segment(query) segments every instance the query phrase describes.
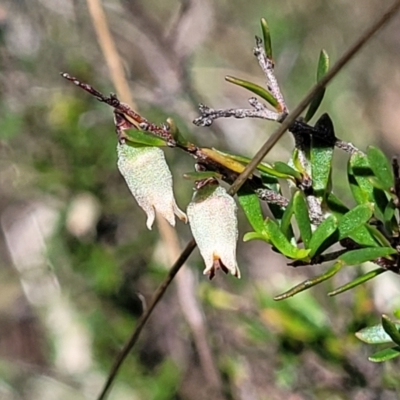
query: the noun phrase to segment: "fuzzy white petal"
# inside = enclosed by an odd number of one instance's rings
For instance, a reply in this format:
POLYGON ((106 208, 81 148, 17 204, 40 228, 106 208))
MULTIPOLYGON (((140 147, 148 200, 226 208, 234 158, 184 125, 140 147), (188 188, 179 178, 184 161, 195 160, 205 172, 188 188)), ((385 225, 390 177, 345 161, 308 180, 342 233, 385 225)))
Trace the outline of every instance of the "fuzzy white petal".
POLYGON ((147 227, 151 229, 155 216, 155 212, 159 213, 173 226, 175 226, 175 214, 181 219, 186 222, 186 216, 184 212, 180 210, 176 204, 173 193, 172 180, 172 176, 165 159, 163 151, 156 147, 145 147, 137 148, 124 144, 119 144, 117 148, 118 154, 118 167, 135 199, 147 215, 147 227))
POLYGON ((195 194, 193 199, 187 209, 187 213, 191 229, 206 266, 203 274, 210 274, 213 270, 215 261, 220 261, 228 270, 234 276, 240 277, 240 272, 237 265, 236 258, 236 246, 238 238, 237 215, 237 207, 233 198, 227 194, 226 190, 219 186, 201 189, 195 194))

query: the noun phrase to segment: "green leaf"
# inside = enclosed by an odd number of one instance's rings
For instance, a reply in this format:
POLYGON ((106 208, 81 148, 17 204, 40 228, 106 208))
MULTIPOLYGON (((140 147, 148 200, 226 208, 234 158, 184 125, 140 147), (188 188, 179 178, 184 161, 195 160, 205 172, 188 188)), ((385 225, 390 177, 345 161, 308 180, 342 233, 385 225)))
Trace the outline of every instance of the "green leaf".
POLYGON ((304 249, 300 249, 290 243, 286 237, 280 229, 276 222, 268 218, 264 224, 264 230, 266 234, 269 238, 274 247, 282 254, 287 257, 293 259, 297 259, 301 260, 307 258, 309 250, 304 249))
POLYGON ((383 362, 398 357, 400 354, 400 347, 396 346, 391 348, 385 349, 377 352, 368 358, 371 362, 383 362))
POLYGON ((324 133, 323 138, 316 135, 312 135, 310 153, 312 181, 314 195, 323 199, 330 190, 329 186, 331 178, 332 163, 335 141, 336 141, 332 122, 328 114, 323 114, 319 119, 315 125, 316 129, 324 133))
POLYGON ((294 196, 292 196, 289 203, 284 212, 281 219, 280 228, 282 232, 289 241, 293 238, 293 231, 291 225, 291 219, 294 214, 294 196))
POLYGON ((312 235, 311 239, 309 243, 310 253, 310 257, 321 254, 326 248, 324 244, 327 240, 337 229, 337 220, 335 216, 331 215, 322 222, 317 228, 312 235))
MULTIPOLYGON (((364 328, 357 332, 356 332, 355 336, 360 340, 366 343, 371 344, 380 344, 391 343, 392 341, 391 337, 386 333, 381 323, 373 326, 364 328)), ((396 329, 400 329, 400 324, 395 324, 396 329)))
POLYGON ((273 166, 273 170, 283 175, 290 176, 294 178, 299 181, 301 181, 302 177, 301 173, 291 167, 287 164, 283 162, 277 161, 279 162, 275 162, 273 166))
POLYGON ((173 138, 179 145, 186 146, 188 145, 188 142, 183 135, 177 126, 174 120, 170 117, 168 118, 167 119, 167 123, 169 127, 170 134, 171 134, 173 138))
POLYGON ((389 221, 393 218, 396 208, 392 200, 390 200, 385 209, 384 215, 385 219, 385 221, 389 221))
POLYGON ((340 219, 338 227, 339 231, 339 238, 340 240, 344 238, 364 224, 367 223, 372 216, 374 208, 373 203, 367 203, 359 205, 348 212, 340 219))
POLYGON ((382 232, 372 225, 366 224, 365 227, 376 243, 381 247, 391 247, 391 243, 390 242, 382 233, 382 232))
POLYGON ((367 178, 373 175, 367 159, 364 154, 355 153, 349 158, 348 165, 348 179, 353 196, 357 203, 362 204, 369 201, 372 197, 373 186, 367 178))
POLYGON ((396 208, 392 199, 390 199, 384 211, 384 223, 387 230, 392 231, 392 226, 394 222, 396 225, 396 220, 393 218, 395 214, 396 208))
POLYGON ((368 224, 363 224, 365 225, 360 226, 353 231, 348 235, 349 238, 353 240, 357 243, 362 246, 371 247, 375 247, 379 246, 379 242, 377 242, 372 234, 372 233, 368 228, 368 224))
POLYGON ((312 180, 312 184, 315 196, 322 198, 324 198, 326 193, 328 190, 328 185, 330 181, 331 173, 333 152, 334 148, 333 147, 322 147, 316 146, 317 139, 312 139, 311 156, 312 180))
POLYGON ((248 220, 252 227, 256 232, 261 233, 264 229, 264 219, 259 200, 256 194, 246 184, 238 191, 238 199, 241 206, 248 220))
POLYGON ((384 213, 389 201, 384 191, 376 188, 374 188, 372 193, 373 199, 375 206, 374 214, 376 218, 383 222, 385 221, 384 213))
POLYGON ((394 343, 400 346, 400 332, 398 328, 395 323, 390 320, 388 316, 384 315, 382 315, 382 326, 386 333, 390 336, 394 343))
POLYGON ((383 185, 388 192, 394 184, 394 178, 392 169, 391 165, 389 161, 382 151, 376 147, 370 145, 367 150, 367 155, 370 166, 374 174, 383 185))
POLYGON ((343 285, 328 293, 328 296, 334 296, 338 294, 342 293, 353 288, 362 284, 374 278, 382 273, 387 271, 388 270, 381 268, 379 268, 364 274, 363 275, 344 285, 343 285))
POLYGON ((324 97, 326 90, 326 88, 321 88, 315 95, 309 106, 305 116, 304 119, 306 122, 310 121, 313 116, 314 116, 320 105, 324 97))
POLYGON ((243 241, 246 242, 253 240, 262 240, 268 243, 271 243, 271 241, 269 237, 264 233, 253 232, 249 232, 243 235, 243 241))
POLYGON ((221 165, 230 170, 240 174, 244 171, 245 167, 246 166, 239 162, 228 155, 215 149, 211 148, 200 148, 200 151, 211 160, 221 165))
POLYGON ((263 40, 266 54, 268 58, 268 59, 272 60, 272 50, 271 39, 270 30, 267 22, 265 18, 261 18, 261 27, 263 36, 263 40))
POLYGON ((339 258, 339 260, 343 261, 344 264, 349 265, 358 265, 368 261, 372 261, 380 257, 387 257, 391 255, 396 253, 396 250, 390 247, 373 247, 369 248, 366 248, 351 250, 343 254, 339 258))
POLYGON ((377 178, 374 176, 368 178, 372 186, 377 189, 384 191, 386 190, 386 188, 382 182, 377 178))
POLYGON ((367 158, 365 155, 358 153, 353 153, 349 160, 348 167, 348 177, 350 186, 353 196, 357 202, 357 203, 362 204, 367 202, 371 202, 375 204, 375 208, 374 213, 377 219, 383 222, 384 220, 384 214, 388 201, 384 191, 374 187, 370 180, 374 175, 367 158))
POLYGON ((325 76, 329 69, 329 57, 326 51, 327 50, 322 49, 320 53, 318 64, 317 73, 317 81, 319 81, 325 76))
POLYGON ((344 263, 336 262, 323 274, 308 279, 299 284, 287 291, 279 295, 274 297, 274 300, 278 301, 279 300, 283 300, 293 296, 301 292, 333 277, 342 267, 344 263))
POLYGON ((222 179, 222 175, 214 171, 198 171, 194 172, 189 172, 182 175, 185 179, 197 181, 197 180, 201 180, 209 178, 222 179))
POLYGON ((294 211, 295 217, 300 231, 300 235, 306 249, 309 247, 309 243, 311 239, 312 233, 311 226, 308 209, 304 194, 300 191, 297 191, 294 195, 294 211))
MULTIPOLYGON (((276 178, 287 179, 292 179, 292 177, 286 174, 283 174, 278 172, 273 169, 273 167, 265 163, 260 163, 257 167, 257 169, 267 175, 271 179, 272 177, 273 182, 278 182, 276 178)), ((252 159, 247 157, 232 154, 220 151, 221 150, 212 149, 216 152, 220 154, 225 157, 230 158, 230 159, 246 165, 250 163, 252 159)))
POLYGON ((225 76, 225 80, 229 82, 242 87, 254 93, 262 98, 267 101, 270 105, 276 109, 280 107, 279 106, 278 102, 272 94, 264 88, 254 83, 234 77, 230 76, 225 76))
POLYGON ((127 144, 136 147, 162 147, 167 145, 164 140, 150 133, 144 131, 133 129, 124 130, 124 136, 126 136, 127 144))
MULTIPOLYGON (((319 107, 323 99, 325 92, 325 88, 322 88, 315 96, 311 102, 305 117, 305 121, 308 122, 312 118, 319 107)), ((324 75, 328 72, 329 68, 329 58, 327 52, 323 49, 320 53, 318 62, 317 73, 317 81, 320 81, 324 75)))
POLYGON ((308 150, 310 149, 306 149, 305 151, 300 152, 299 149, 295 148, 292 154, 292 161, 294 166, 303 176, 307 176, 309 175, 309 171, 306 171, 300 158, 300 154, 306 155, 308 161, 309 161, 309 157, 308 150))

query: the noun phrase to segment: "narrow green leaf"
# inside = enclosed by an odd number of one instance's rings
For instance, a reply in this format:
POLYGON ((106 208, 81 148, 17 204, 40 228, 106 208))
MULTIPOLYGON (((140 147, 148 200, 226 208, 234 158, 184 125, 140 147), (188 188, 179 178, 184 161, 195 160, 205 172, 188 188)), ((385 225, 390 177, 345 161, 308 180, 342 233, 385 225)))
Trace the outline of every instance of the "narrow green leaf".
POLYGON ((334 148, 333 146, 331 147, 326 146, 324 147, 319 147, 320 140, 314 139, 312 140, 311 155, 312 179, 313 184, 313 188, 315 196, 323 198, 328 190, 328 186, 330 181, 334 148))
POLYGON ((395 323, 391 321, 387 315, 382 315, 382 326, 386 333, 390 336, 394 343, 400 346, 400 332, 395 323))
POLYGON ((349 159, 348 164, 348 179, 353 196, 357 203, 362 204, 369 201, 372 197, 373 185, 369 182, 368 177, 373 176, 373 173, 370 167, 367 159, 365 155, 357 153, 353 153, 349 159))
POLYGON ((278 102, 272 94, 264 88, 254 83, 234 77, 230 76, 225 76, 225 80, 229 82, 242 87, 254 93, 262 98, 267 101, 270 105, 276 109, 280 107, 279 106, 278 102))
POLYGON ((375 205, 374 214, 376 218, 383 222, 385 221, 384 213, 389 201, 384 191, 374 187, 372 194, 373 198, 372 202, 373 201, 375 205))
POLYGON ((310 253, 310 257, 313 257, 322 253, 321 249, 327 240, 337 229, 337 220, 335 216, 331 215, 322 222, 317 228, 312 235, 311 239, 309 243, 310 253))
POLYGON ((292 161, 295 168, 304 176, 309 176, 309 171, 306 171, 301 160, 300 159, 300 154, 306 155, 307 161, 309 161, 309 149, 308 147, 305 151, 299 152, 299 149, 295 148, 292 154, 292 161))
POLYGON ((245 167, 242 163, 235 160, 231 157, 213 148, 200 148, 201 152, 211 160, 229 169, 230 170, 240 174, 244 171, 245 167))
POLYGON ((310 121, 315 114, 319 107, 324 97, 326 90, 326 88, 321 88, 315 95, 308 108, 305 116, 304 119, 306 122, 310 121))
POLYGON ((391 244, 389 240, 382 234, 382 232, 372 225, 366 224, 365 227, 380 247, 391 247, 391 244))
POLYGON ((249 222, 254 230, 259 233, 263 232, 264 226, 264 219, 260 204, 259 198, 257 196, 254 191, 245 184, 238 192, 238 199, 241 206, 249 222))
POLYGON ((262 240, 268 243, 271 243, 270 239, 265 233, 251 232, 247 232, 243 237, 243 241, 245 242, 253 240, 262 240))
POLYGON ((261 18, 261 27, 263 36, 263 40, 266 54, 269 59, 272 60, 272 50, 271 39, 270 30, 267 22, 265 18, 261 18))
POLYGON ((354 199, 360 204, 367 202, 371 202, 375 204, 374 215, 375 213, 376 218, 383 222, 385 209, 388 203, 388 200, 385 192, 375 187, 370 180, 374 175, 367 158, 364 154, 355 153, 349 158, 348 169, 348 175, 349 183, 354 199))
POLYGON ((377 177, 373 176, 368 178, 372 186, 376 189, 377 189, 384 191, 388 189, 385 186, 377 177))
POLYGON ((384 211, 384 220, 385 224, 392 221, 392 219, 394 216, 396 208, 394 204, 392 198, 388 203, 384 211))
POLYGON ((294 201, 294 212, 297 223, 300 231, 300 235, 306 249, 309 247, 309 243, 311 239, 312 233, 311 226, 308 209, 304 194, 300 191, 298 191, 293 195, 294 201))
POLYGON ((344 292, 364 283, 374 278, 382 273, 387 271, 388 270, 382 268, 378 268, 363 275, 344 285, 343 285, 336 289, 328 293, 328 296, 334 296, 344 292))
POLYGON ((293 238, 293 231, 291 225, 291 219, 294 214, 294 196, 292 196, 289 203, 284 212, 282 216, 280 224, 280 228, 282 232, 289 241, 293 238))
POLYGON ((325 76, 329 69, 329 58, 328 54, 325 49, 322 49, 320 53, 319 58, 317 72, 317 81, 319 81, 325 76))
MULTIPOLYGON (((269 177, 274 179, 274 182, 277 182, 276 178, 287 179, 292 179, 292 177, 286 174, 283 174, 278 172, 273 169, 273 167, 266 163, 260 163, 257 167, 258 170, 263 173, 268 175, 269 177)), ((247 157, 232 154, 224 152, 214 149, 214 151, 215 151, 223 156, 231 159, 238 162, 246 165, 250 163, 252 159, 247 157)))
POLYGON ((396 250, 390 247, 373 247, 369 248, 366 248, 351 250, 341 255, 339 258, 344 264, 349 265, 358 265, 368 261, 372 261, 380 257, 388 257, 391 255, 396 253, 396 250))
MULTIPOLYGON (((381 323, 373 326, 364 328, 354 334, 360 340, 366 343, 371 344, 380 344, 391 343, 392 341, 391 337, 386 333, 381 323)), ((400 330, 400 324, 395 324, 397 330, 400 330)))
POLYGON ((400 354, 400 346, 385 349, 377 352, 368 358, 370 362, 383 362, 398 357, 400 354))
POLYGON ((214 171, 198 171, 193 172, 189 172, 182 175, 185 179, 197 181, 209 178, 213 178, 220 179, 222 178, 222 175, 214 171))
POLYGON ((299 284, 287 291, 279 295, 274 297, 274 300, 278 301, 279 300, 283 300, 293 296, 305 290, 318 284, 331 278, 342 268, 343 264, 340 262, 336 262, 323 274, 308 279, 299 284))
POLYGON ((188 142, 183 135, 177 126, 173 118, 170 117, 166 119, 169 126, 171 135, 178 144, 183 146, 187 146, 188 142))
MULTIPOLYGON (((305 121, 308 122, 313 117, 315 113, 318 109, 323 99, 325 92, 325 87, 317 93, 310 104, 305 117, 305 121)), ((326 51, 322 49, 319 56, 317 71, 317 81, 320 81, 324 75, 328 72, 329 68, 329 57, 326 51)))
POLYGON ((127 144, 136 147, 162 147, 167 146, 166 142, 162 139, 148 132, 143 131, 134 129, 128 129, 123 131, 125 136, 126 136, 127 144))
POLYGON ((361 204, 354 208, 348 212, 340 219, 338 227, 339 231, 339 240, 349 236, 349 234, 357 229, 364 224, 368 222, 371 217, 372 217, 374 208, 372 203, 367 203, 365 204, 361 204))
POLYGON ((383 185, 388 192, 394 184, 394 178, 392 169, 391 164, 387 158, 382 151, 378 148, 373 146, 369 146, 367 150, 367 155, 370 166, 374 174, 383 185))
POLYGON ((277 179, 288 179, 292 181, 294 181, 293 177, 287 174, 282 173, 277 171, 272 167, 264 163, 258 166, 257 169, 264 174, 266 174, 270 177, 272 177, 276 180, 277 179))
POLYGON ((332 163, 334 148, 336 140, 332 121, 328 114, 324 113, 318 120, 315 125, 315 127, 320 133, 320 135, 313 135, 311 139, 310 160, 311 158, 311 171, 313 186, 313 190, 316 197, 325 198, 326 193, 330 191, 330 187, 332 163))
POLYGON ((300 181, 302 180, 302 176, 300 172, 291 167, 287 164, 283 162, 277 161, 279 162, 275 162, 273 166, 273 170, 283 175, 294 177, 296 180, 300 181))
POLYGON ((276 222, 270 219, 266 219, 264 226, 264 230, 267 235, 270 239, 273 245, 280 253, 289 258, 294 259, 306 259, 310 251, 305 249, 300 249, 290 243, 286 237, 280 229, 276 222))

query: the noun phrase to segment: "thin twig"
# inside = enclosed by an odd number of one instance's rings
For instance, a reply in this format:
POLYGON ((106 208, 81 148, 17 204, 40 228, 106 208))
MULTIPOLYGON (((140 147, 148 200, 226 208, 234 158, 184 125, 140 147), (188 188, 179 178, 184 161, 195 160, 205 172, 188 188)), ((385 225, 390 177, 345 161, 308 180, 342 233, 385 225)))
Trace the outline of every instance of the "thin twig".
POLYGON ((175 263, 169 271, 167 276, 157 289, 152 298, 147 309, 138 320, 134 330, 131 336, 125 344, 115 360, 102 390, 97 400, 105 400, 108 391, 116 376, 121 365, 137 341, 144 326, 151 315, 154 309, 163 296, 173 279, 192 252, 196 246, 196 242, 192 239, 187 245, 175 263))
POLYGON ((95 28, 99 43, 103 53, 114 85, 119 96, 122 101, 130 104, 132 108, 136 108, 131 95, 128 84, 126 80, 122 63, 110 32, 105 14, 102 6, 100 0, 87 0, 88 7, 94 28, 95 28))
POLYGON ((248 100, 250 104, 255 108, 253 109, 242 109, 238 108, 224 109, 214 109, 202 104, 199 105, 199 110, 201 115, 192 122, 197 126, 207 127, 212 125, 214 119, 222 118, 226 118, 233 117, 238 119, 247 118, 258 118, 273 121, 281 121, 283 114, 279 113, 269 110, 266 106, 256 99, 253 97, 248 100))
POLYGON ((272 60, 268 58, 263 47, 261 38, 256 36, 256 46, 253 51, 258 60, 260 66, 266 76, 268 88, 271 93, 278 102, 280 110, 285 113, 289 112, 288 111, 285 101, 274 73, 274 64, 272 60))
MULTIPOLYGON (((177 296, 185 319, 190 328, 194 343, 197 350, 200 365, 209 388, 216 400, 223 398, 223 392, 220 373, 215 363, 210 343, 207 339, 207 330, 204 317, 199 300, 197 296, 194 272, 184 264, 182 269, 175 279, 175 283, 177 288, 177 296)), ((166 255, 166 266, 171 265, 181 252, 181 249, 176 231, 165 219, 160 217, 157 221, 160 234, 164 243, 166 255)))

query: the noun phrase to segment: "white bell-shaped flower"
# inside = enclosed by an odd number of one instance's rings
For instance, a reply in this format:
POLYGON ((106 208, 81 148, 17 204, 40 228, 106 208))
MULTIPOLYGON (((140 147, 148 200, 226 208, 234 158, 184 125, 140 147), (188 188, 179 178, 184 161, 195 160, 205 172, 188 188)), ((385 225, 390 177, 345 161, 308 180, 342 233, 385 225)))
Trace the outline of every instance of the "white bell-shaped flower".
POLYGON ((180 219, 187 222, 186 214, 178 208, 174 198, 173 191, 172 175, 166 162, 164 154, 162 150, 156 147, 133 147, 127 144, 118 144, 117 150, 118 154, 118 167, 135 199, 147 215, 147 227, 151 230, 155 217, 155 212, 159 213, 173 226, 175 226, 175 215, 180 219))
POLYGON ((236 247, 238 238, 237 207, 233 198, 228 194, 224 188, 220 186, 214 181, 203 186, 196 191, 187 209, 187 214, 191 230, 200 252, 204 260, 206 267, 203 273, 209 275, 210 279, 214 278, 215 272, 218 268, 222 269, 225 273, 229 272, 240 279, 240 273, 236 259, 236 247))

